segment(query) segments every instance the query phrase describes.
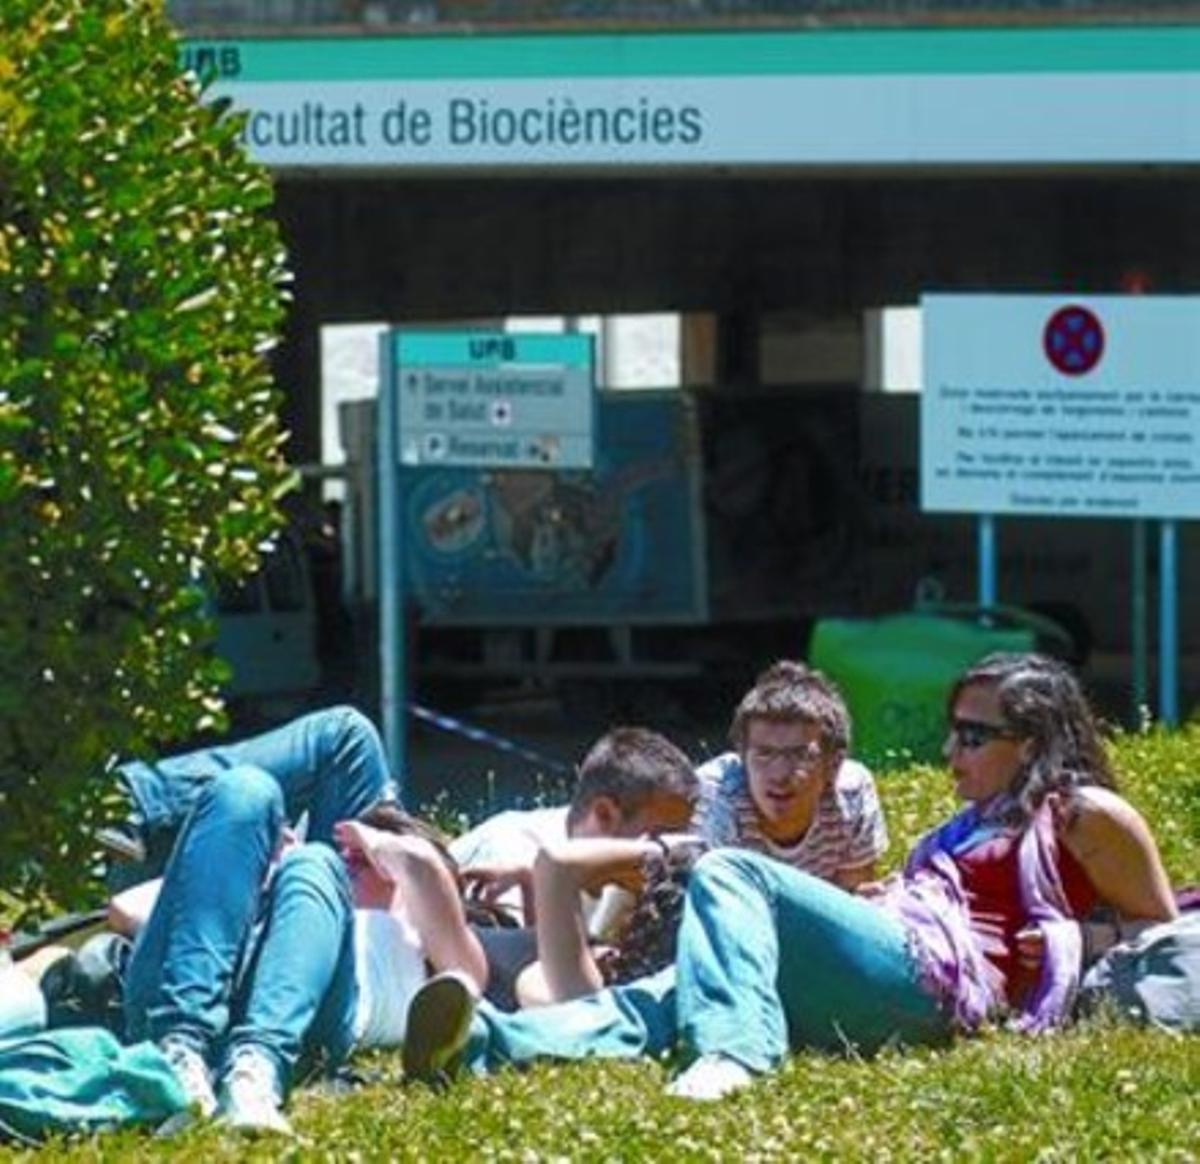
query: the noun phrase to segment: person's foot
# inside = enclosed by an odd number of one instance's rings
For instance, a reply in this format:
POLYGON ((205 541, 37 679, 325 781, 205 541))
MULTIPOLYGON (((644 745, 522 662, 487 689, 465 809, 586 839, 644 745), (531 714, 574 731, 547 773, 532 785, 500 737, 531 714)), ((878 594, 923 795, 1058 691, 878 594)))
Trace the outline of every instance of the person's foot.
POLYGON ((212 1082, 212 1075, 202 1054, 189 1043, 177 1038, 166 1038, 160 1044, 163 1054, 176 1077, 187 1101, 186 1109, 168 1118, 158 1129, 157 1134, 161 1136, 170 1136, 182 1131, 198 1117, 209 1118, 216 1113, 217 1103, 212 1082))
POLYGON ((264 1052, 250 1047, 242 1047, 235 1052, 221 1081, 219 1110, 221 1122, 235 1129, 252 1132, 265 1132, 288 1136, 294 1135, 292 1127, 282 1112, 282 1095, 275 1064, 264 1052))
POLYGON ((403 1049, 403 1066, 406 1079, 432 1083, 444 1080, 456 1071, 466 1045, 477 1000, 477 991, 472 979, 458 971, 446 971, 432 977, 417 990, 410 1003, 403 1049))
POLYGON ((750 1085, 754 1077, 750 1070, 735 1060, 721 1054, 707 1054, 697 1059, 667 1087, 667 1094, 674 1097, 703 1101, 715 1101, 750 1085))

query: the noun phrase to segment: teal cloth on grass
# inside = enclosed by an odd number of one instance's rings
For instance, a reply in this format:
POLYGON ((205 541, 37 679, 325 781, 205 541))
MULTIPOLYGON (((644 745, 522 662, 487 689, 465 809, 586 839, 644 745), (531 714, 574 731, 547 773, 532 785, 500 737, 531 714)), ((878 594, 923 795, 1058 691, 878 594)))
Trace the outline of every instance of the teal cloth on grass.
POLYGON ((0 1040, 0 1139, 34 1142, 53 1134, 82 1134, 139 1124, 156 1125, 187 1107, 186 1099, 172 1068, 156 1045, 146 1042, 123 1047, 110 1032, 101 1028, 79 1027, 47 1031, 31 1036, 0 1040))

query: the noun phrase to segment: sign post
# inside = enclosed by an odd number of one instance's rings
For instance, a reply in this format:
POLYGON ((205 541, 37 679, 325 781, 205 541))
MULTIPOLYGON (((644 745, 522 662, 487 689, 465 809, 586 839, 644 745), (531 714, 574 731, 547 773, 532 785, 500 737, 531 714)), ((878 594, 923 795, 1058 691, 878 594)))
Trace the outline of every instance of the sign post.
POLYGON ((377 440, 381 702, 384 741, 399 783, 403 783, 406 765, 405 721, 408 683, 406 664, 408 655, 403 550, 406 534, 404 480, 407 470, 423 467, 466 467, 504 469, 591 469, 594 455, 594 357, 592 336, 576 333, 421 332, 392 329, 381 337, 381 394, 377 440))
MULTIPOLYGON (((1069 298, 1034 295, 934 295, 922 296, 925 369, 921 408, 921 502, 923 511, 980 514, 980 594, 990 593, 995 569, 994 516, 1003 515, 1160 519, 1160 717, 1167 725, 1177 722, 1178 638, 1175 521, 1200 518, 1200 297, 1104 296, 1069 298)), ((1140 633, 1135 623, 1133 633, 1135 653, 1140 633)))
POLYGON ((1178 722, 1178 671, 1177 552, 1176 523, 1172 520, 1164 520, 1160 526, 1160 623, 1159 644, 1160 666, 1160 719, 1169 726, 1178 722))

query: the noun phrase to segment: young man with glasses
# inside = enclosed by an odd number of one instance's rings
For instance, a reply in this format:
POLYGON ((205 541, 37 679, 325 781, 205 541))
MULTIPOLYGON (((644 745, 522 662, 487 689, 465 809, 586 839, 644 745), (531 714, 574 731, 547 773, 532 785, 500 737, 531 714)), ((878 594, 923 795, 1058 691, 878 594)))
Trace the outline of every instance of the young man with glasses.
POLYGON ((849 715, 840 694, 822 674, 797 661, 783 660, 762 671, 735 711, 729 734, 735 749, 706 762, 698 771, 702 794, 694 828, 713 846, 733 846, 754 850, 849 889, 873 877, 876 862, 887 847, 887 831, 872 776, 864 766, 847 758, 850 739, 849 715))

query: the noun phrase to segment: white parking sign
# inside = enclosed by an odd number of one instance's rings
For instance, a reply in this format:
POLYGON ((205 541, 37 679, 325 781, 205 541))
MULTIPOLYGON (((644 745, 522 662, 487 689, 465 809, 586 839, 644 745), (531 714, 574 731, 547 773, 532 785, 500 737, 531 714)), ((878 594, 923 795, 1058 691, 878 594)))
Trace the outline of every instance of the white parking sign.
POLYGON ((924 379, 921 407, 921 501, 924 511, 968 513, 1157 518, 1200 518, 1200 297, 965 295, 922 296, 924 379))

